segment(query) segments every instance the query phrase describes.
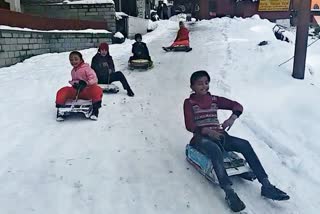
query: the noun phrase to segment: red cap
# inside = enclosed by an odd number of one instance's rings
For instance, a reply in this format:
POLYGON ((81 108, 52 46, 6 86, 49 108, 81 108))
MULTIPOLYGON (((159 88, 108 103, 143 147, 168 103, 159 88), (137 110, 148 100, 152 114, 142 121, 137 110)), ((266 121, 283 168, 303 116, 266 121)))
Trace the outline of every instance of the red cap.
POLYGON ((106 43, 101 43, 99 46, 99 50, 105 50, 109 51, 109 45, 106 43))

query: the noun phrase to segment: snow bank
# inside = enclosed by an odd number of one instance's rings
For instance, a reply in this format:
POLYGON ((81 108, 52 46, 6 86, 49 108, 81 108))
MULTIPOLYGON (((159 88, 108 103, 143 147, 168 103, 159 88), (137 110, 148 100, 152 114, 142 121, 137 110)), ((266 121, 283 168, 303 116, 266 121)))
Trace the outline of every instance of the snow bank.
POLYGON ((114 35, 114 37, 122 39, 123 37, 124 39, 124 35, 120 32, 116 32, 114 35))
POLYGON ((158 26, 158 24, 157 23, 150 20, 149 19, 148 26, 148 31, 152 31, 155 30, 158 26))

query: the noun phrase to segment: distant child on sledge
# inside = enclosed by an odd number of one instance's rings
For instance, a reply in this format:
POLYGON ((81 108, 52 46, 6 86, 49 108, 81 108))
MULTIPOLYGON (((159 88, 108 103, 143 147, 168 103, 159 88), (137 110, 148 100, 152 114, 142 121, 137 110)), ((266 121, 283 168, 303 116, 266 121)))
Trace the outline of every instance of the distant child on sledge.
POLYGON ((167 47, 163 47, 164 50, 168 51, 172 50, 176 47, 181 46, 186 47, 186 51, 188 51, 193 50, 190 48, 189 35, 189 31, 185 26, 185 25, 183 21, 180 21, 179 24, 179 30, 178 30, 176 38, 171 46, 167 47))
POLYGON ((135 35, 135 41, 136 41, 132 46, 132 50, 133 56, 130 57, 129 62, 133 61, 131 60, 141 59, 145 59, 149 61, 150 62, 152 62, 151 58, 149 54, 149 51, 147 47, 146 43, 142 42, 142 35, 138 33, 138 34, 135 35))
POLYGON ((132 97, 134 94, 127 80, 122 72, 120 71, 115 72, 115 68, 114 63, 112 57, 109 52, 109 45, 106 43, 101 43, 99 47, 98 51, 96 54, 92 59, 91 66, 92 68, 95 72, 97 76, 98 80, 98 84, 109 84, 116 81, 120 81, 124 89, 127 90, 127 95, 132 97))
POLYGON ((184 116, 186 129, 194 134, 190 142, 190 145, 200 152, 206 155, 211 160, 220 185, 226 194, 225 198, 230 208, 236 212, 243 210, 245 205, 231 187, 231 182, 224 167, 223 160, 223 151, 233 151, 241 153, 246 160, 259 181, 262 185, 261 190, 261 196, 275 200, 288 200, 289 196, 284 192, 280 190, 271 184, 265 171, 250 143, 246 140, 229 135, 225 130, 229 130, 232 126, 237 118, 242 114, 243 110, 242 105, 235 101, 222 97, 210 94, 209 90, 210 76, 206 71, 196 71, 191 75, 190 82, 190 86, 193 91, 189 98, 185 99, 183 109, 184 107, 184 116), (218 109, 233 111, 229 118, 220 125, 217 114, 218 109))
MULTIPOLYGON (((91 114, 90 119, 97 120, 99 112, 99 108, 101 107, 101 102, 103 94, 102 90, 97 84, 97 78, 95 72, 91 69, 90 65, 84 62, 83 58, 81 53, 77 51, 74 51, 69 54, 69 58, 70 62, 73 67, 71 74, 72 80, 68 82, 73 86, 66 86, 57 91, 56 98, 56 107, 59 108, 64 106, 67 100, 71 99, 75 99, 78 92, 78 98, 86 100, 92 100, 93 104, 93 109, 91 114)), ((65 118, 63 115, 59 115, 59 110, 57 116, 57 120, 61 121, 65 118)))

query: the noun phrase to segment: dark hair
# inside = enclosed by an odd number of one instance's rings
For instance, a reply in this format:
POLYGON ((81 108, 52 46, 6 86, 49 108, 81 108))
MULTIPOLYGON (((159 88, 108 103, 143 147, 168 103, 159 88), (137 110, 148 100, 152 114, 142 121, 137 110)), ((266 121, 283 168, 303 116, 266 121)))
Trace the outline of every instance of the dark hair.
POLYGON ((135 39, 136 41, 139 37, 142 41, 142 35, 140 33, 136 33, 138 34, 135 34, 135 39))
POLYGON ((190 85, 192 86, 195 82, 197 80, 200 78, 205 77, 207 77, 209 82, 210 82, 210 78, 209 74, 205 71, 203 70, 199 70, 201 71, 197 71, 192 74, 190 78, 190 85))
POLYGON ((79 56, 80 60, 83 61, 84 61, 83 58, 82 54, 79 52, 77 51, 73 51, 69 54, 69 58, 71 55, 75 55, 79 56))
POLYGON ((179 25, 183 25, 185 23, 183 21, 179 21, 179 25))

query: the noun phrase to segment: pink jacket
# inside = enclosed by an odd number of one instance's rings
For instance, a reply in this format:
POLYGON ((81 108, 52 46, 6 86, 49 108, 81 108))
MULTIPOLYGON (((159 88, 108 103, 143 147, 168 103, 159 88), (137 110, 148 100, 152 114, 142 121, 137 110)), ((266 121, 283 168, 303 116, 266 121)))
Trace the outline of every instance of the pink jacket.
POLYGON ((98 80, 97 81, 97 77, 94 71, 90 66, 88 63, 82 63, 77 67, 72 69, 71 73, 72 79, 72 80, 68 82, 72 85, 77 82, 81 80, 86 81, 86 82, 88 85, 92 85, 97 84, 98 80))

